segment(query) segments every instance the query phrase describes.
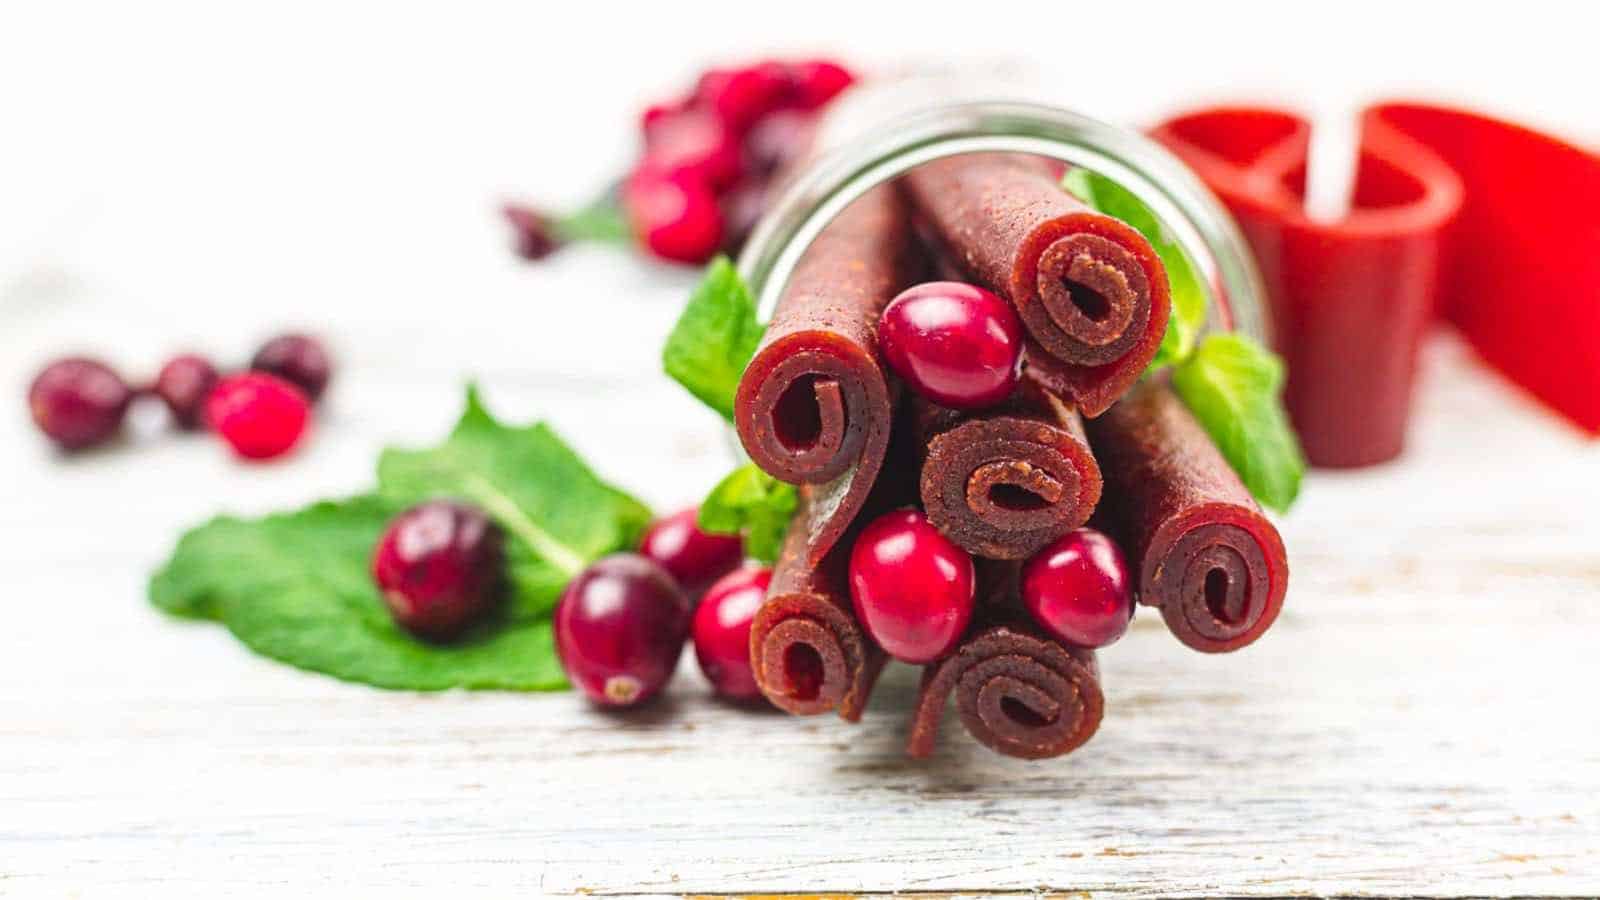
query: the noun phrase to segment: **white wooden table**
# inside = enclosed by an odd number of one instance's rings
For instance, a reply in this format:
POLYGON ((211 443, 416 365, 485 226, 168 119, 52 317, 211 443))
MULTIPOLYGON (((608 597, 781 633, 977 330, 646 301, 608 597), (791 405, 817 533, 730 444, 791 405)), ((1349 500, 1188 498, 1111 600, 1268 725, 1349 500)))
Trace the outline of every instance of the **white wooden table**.
POLYGON ((133 293, 36 272, 0 295, 0 827, 0 895, 454 895, 799 892, 1085 892, 1104 894, 1600 894, 1600 448, 1530 405, 1447 337, 1432 344, 1411 451, 1400 464, 1355 474, 1316 474, 1285 528, 1294 576, 1284 617, 1260 644, 1221 659, 1186 652, 1147 614, 1103 657, 1108 717, 1093 743, 1066 759, 1031 764, 988 754, 951 721, 936 756, 918 764, 901 756, 915 673, 891 669, 861 724, 736 712, 712 702, 690 660, 662 703, 625 716, 599 713, 573 695, 387 693, 296 671, 251 655, 216 626, 170 621, 144 603, 144 581, 183 527, 222 509, 257 512, 365 487, 379 445, 436 440, 456 414, 461 379, 473 372, 507 418, 551 417, 604 472, 662 506, 692 502, 728 464, 717 423, 655 372, 654 353, 686 280, 583 252, 539 271, 499 261, 480 289, 433 307, 326 304, 317 317, 336 337, 344 367, 315 441, 287 464, 245 468, 207 439, 170 437, 144 419, 126 447, 62 463, 30 432, 19 397, 30 371, 52 351, 87 345, 149 368, 179 335, 237 354, 282 321, 282 310, 191 301, 183 318, 152 321, 133 293))

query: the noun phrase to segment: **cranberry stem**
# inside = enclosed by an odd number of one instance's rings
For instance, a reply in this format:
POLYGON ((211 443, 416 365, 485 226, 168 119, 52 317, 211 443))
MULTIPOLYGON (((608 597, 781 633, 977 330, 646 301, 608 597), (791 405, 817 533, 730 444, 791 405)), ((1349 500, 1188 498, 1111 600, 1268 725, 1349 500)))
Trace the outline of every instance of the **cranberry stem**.
POLYGON ((620 205, 618 192, 613 187, 590 203, 574 212, 559 216, 552 221, 552 228, 563 242, 631 243, 633 236, 627 218, 620 205))
POLYGON ((463 484, 469 497, 492 516, 499 524, 531 548, 539 557, 557 568, 569 579, 574 577, 586 567, 586 560, 535 523, 506 495, 482 476, 469 474, 463 484))

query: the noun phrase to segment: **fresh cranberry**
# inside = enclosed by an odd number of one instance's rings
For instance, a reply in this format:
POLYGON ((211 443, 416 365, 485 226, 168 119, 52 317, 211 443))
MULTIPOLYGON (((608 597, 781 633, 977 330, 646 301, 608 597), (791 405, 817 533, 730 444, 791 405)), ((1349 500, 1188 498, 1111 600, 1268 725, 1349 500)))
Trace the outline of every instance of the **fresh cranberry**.
POLYGON ((689 630, 691 604, 665 569, 638 554, 616 554, 597 561, 572 580, 564 591, 554 617, 555 642, 567 676, 595 702, 610 706, 631 706, 646 701, 660 691, 671 678, 689 630))
POLYGON ((153 386, 153 391, 167 406, 175 423, 183 429, 194 429, 202 424, 205 401, 219 378, 219 371, 204 357, 192 353, 172 357, 161 369, 153 386))
POLYGON ((656 521, 646 532, 641 541, 639 552, 667 570, 690 598, 698 597, 717 579, 738 567, 743 558, 742 541, 737 535, 715 535, 704 532, 697 525, 698 509, 691 507, 656 521))
POLYGON ((258 350, 250 365, 253 370, 274 375, 299 387, 310 402, 316 402, 322 395, 331 376, 331 360, 322 343, 315 338, 304 334, 290 333, 273 338, 258 350))
POLYGON ((373 552, 371 572, 396 623, 419 637, 438 640, 453 637, 489 610, 500 597, 503 580, 503 536, 497 527, 478 509, 461 503, 441 500, 423 503, 407 510, 391 520, 373 552))
POLYGON ((815 134, 816 118, 815 113, 799 110, 780 110, 763 117, 747 134, 743 143, 745 168, 751 175, 761 178, 769 177, 802 158, 810 148, 815 134))
POLYGON ((789 67, 774 63, 762 63, 738 69, 711 69, 702 75, 694 91, 693 99, 694 105, 710 110, 734 132, 741 134, 763 116, 791 101, 795 86, 789 67))
POLYGON ((624 202, 634 234, 655 256, 667 260, 698 264, 707 261, 720 247, 723 233, 723 221, 715 194, 703 181, 680 174, 664 173, 646 168, 635 173, 624 188, 624 202))
POLYGON ((889 364, 913 390, 936 403, 953 408, 970 409, 993 405, 1008 397, 1018 382, 1023 339, 1020 321, 1008 303, 987 290, 960 282, 929 282, 905 290, 886 307, 880 319, 878 335, 882 353, 889 364))
POLYGON ((78 357, 69 357, 52 362, 36 376, 28 391, 28 402, 35 423, 44 434, 64 450, 78 450, 101 444, 115 435, 120 428, 133 395, 132 390, 113 370, 99 361, 78 357))
POLYGON ((738 179, 742 165, 739 142, 726 125, 713 114, 700 110, 688 110, 659 117, 647 130, 644 155, 641 166, 664 173, 687 175, 703 181, 714 189, 725 187, 738 179))
POLYGON ((975 577, 972 558, 937 530, 920 511, 904 510, 881 515, 862 531, 853 548, 849 564, 849 579, 854 608, 863 627, 887 654, 906 662, 920 664, 934 661, 954 649, 970 621, 974 605, 975 577))
POLYGON ((247 459, 260 460, 279 456, 294 447, 306 431, 309 419, 309 401, 298 387, 278 377, 262 372, 250 372, 221 379, 208 396, 205 407, 205 419, 230 445, 238 455, 247 459))
POLYGON ((846 68, 828 60, 815 60, 794 64, 790 68, 794 85, 793 91, 794 103, 801 109, 816 109, 826 104, 855 82, 855 76, 846 68))
POLYGON ((538 261, 550 255, 560 248, 562 242, 556 234, 551 220, 544 214, 531 208, 515 204, 504 204, 501 213, 514 230, 514 248, 518 256, 527 261, 538 261))
POLYGON ((1125 632, 1133 613, 1131 582, 1124 557, 1115 543, 1100 531, 1082 527, 1055 541, 1032 557, 1022 569, 1021 593, 1024 604, 1034 620, 1060 640, 1084 648, 1102 647, 1118 640, 1125 632))
POLYGON ((696 609, 692 621, 692 635, 695 654, 700 667, 717 694, 735 700, 754 699, 762 695, 755 681, 750 658, 750 632, 754 616, 764 600, 772 577, 772 569, 758 566, 746 566, 729 573, 712 585, 696 609))

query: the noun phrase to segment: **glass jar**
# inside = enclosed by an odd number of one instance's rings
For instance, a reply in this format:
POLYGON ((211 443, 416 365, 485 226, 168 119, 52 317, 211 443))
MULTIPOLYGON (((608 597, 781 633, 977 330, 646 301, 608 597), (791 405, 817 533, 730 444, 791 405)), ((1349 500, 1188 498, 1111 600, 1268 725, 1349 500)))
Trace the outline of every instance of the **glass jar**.
POLYGON ((852 110, 855 120, 841 127, 834 112, 821 131, 820 155, 791 179, 753 231, 737 264, 764 320, 770 319, 778 298, 805 249, 829 221, 864 192, 923 163, 943 157, 979 151, 1000 151, 1036 154, 1099 173, 1119 183, 1150 208, 1210 289, 1207 330, 1238 330, 1270 346, 1265 290, 1244 237, 1223 206, 1178 159, 1142 134, 1054 106, 1027 102, 983 100, 926 104, 911 113, 881 115, 882 110, 852 110))

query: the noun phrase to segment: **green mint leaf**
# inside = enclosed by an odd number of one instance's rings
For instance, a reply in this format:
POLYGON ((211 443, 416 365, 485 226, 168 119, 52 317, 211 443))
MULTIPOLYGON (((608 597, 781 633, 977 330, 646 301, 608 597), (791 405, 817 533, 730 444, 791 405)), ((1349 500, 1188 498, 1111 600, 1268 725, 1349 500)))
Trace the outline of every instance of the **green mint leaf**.
POLYGON ((798 503, 796 487, 772 478, 752 463, 738 468, 716 485, 700 506, 698 525, 705 532, 723 534, 743 534, 746 555, 769 564, 777 559, 786 533, 798 503))
POLYGON ((617 191, 608 191, 590 204, 572 213, 560 217, 552 223, 557 237, 566 242, 592 242, 616 244, 626 244, 631 242, 633 237, 631 227, 622 208, 617 191))
POLYGON ((650 521, 650 511, 638 501, 602 481, 550 427, 542 423, 517 428, 500 423, 485 408, 475 387, 469 387, 463 414, 446 442, 430 450, 385 450, 378 463, 379 492, 394 505, 405 506, 435 497, 455 497, 478 505, 508 533, 507 558, 512 580, 527 589, 519 592, 524 614, 541 613, 553 606, 562 585, 591 561, 608 553, 632 548, 650 521))
POLYGON ((1162 342, 1147 371, 1154 371, 1182 360, 1192 352, 1197 337, 1205 322, 1208 291, 1179 245, 1163 228, 1154 213, 1131 192, 1113 180, 1083 168, 1073 168, 1063 179, 1063 188, 1097 211, 1118 219, 1136 230, 1148 240, 1161 259, 1169 280, 1172 310, 1162 342))
POLYGON ((755 305, 746 287, 728 257, 720 256, 710 263, 702 280, 693 293, 668 338, 661 356, 665 371, 694 395, 729 421, 733 420, 734 397, 740 378, 759 344, 763 330, 757 320, 755 305))
POLYGON ((300 510, 252 520, 221 516, 184 534, 172 556, 150 581, 149 596, 154 605, 176 615, 219 620, 243 643, 264 656, 306 670, 391 689, 436 690, 454 688, 558 691, 567 685, 556 655, 548 617, 518 616, 518 609, 540 604, 508 603, 497 617, 482 623, 450 645, 421 642, 395 626, 369 573, 370 553, 398 506, 376 495, 342 501, 318 503, 300 510))
POLYGON ((1249 490, 1264 505, 1281 512, 1291 507, 1299 492, 1306 464, 1279 397, 1285 369, 1279 358, 1247 337, 1237 334, 1216 334, 1206 337, 1191 355, 1173 368, 1172 384, 1249 490))

